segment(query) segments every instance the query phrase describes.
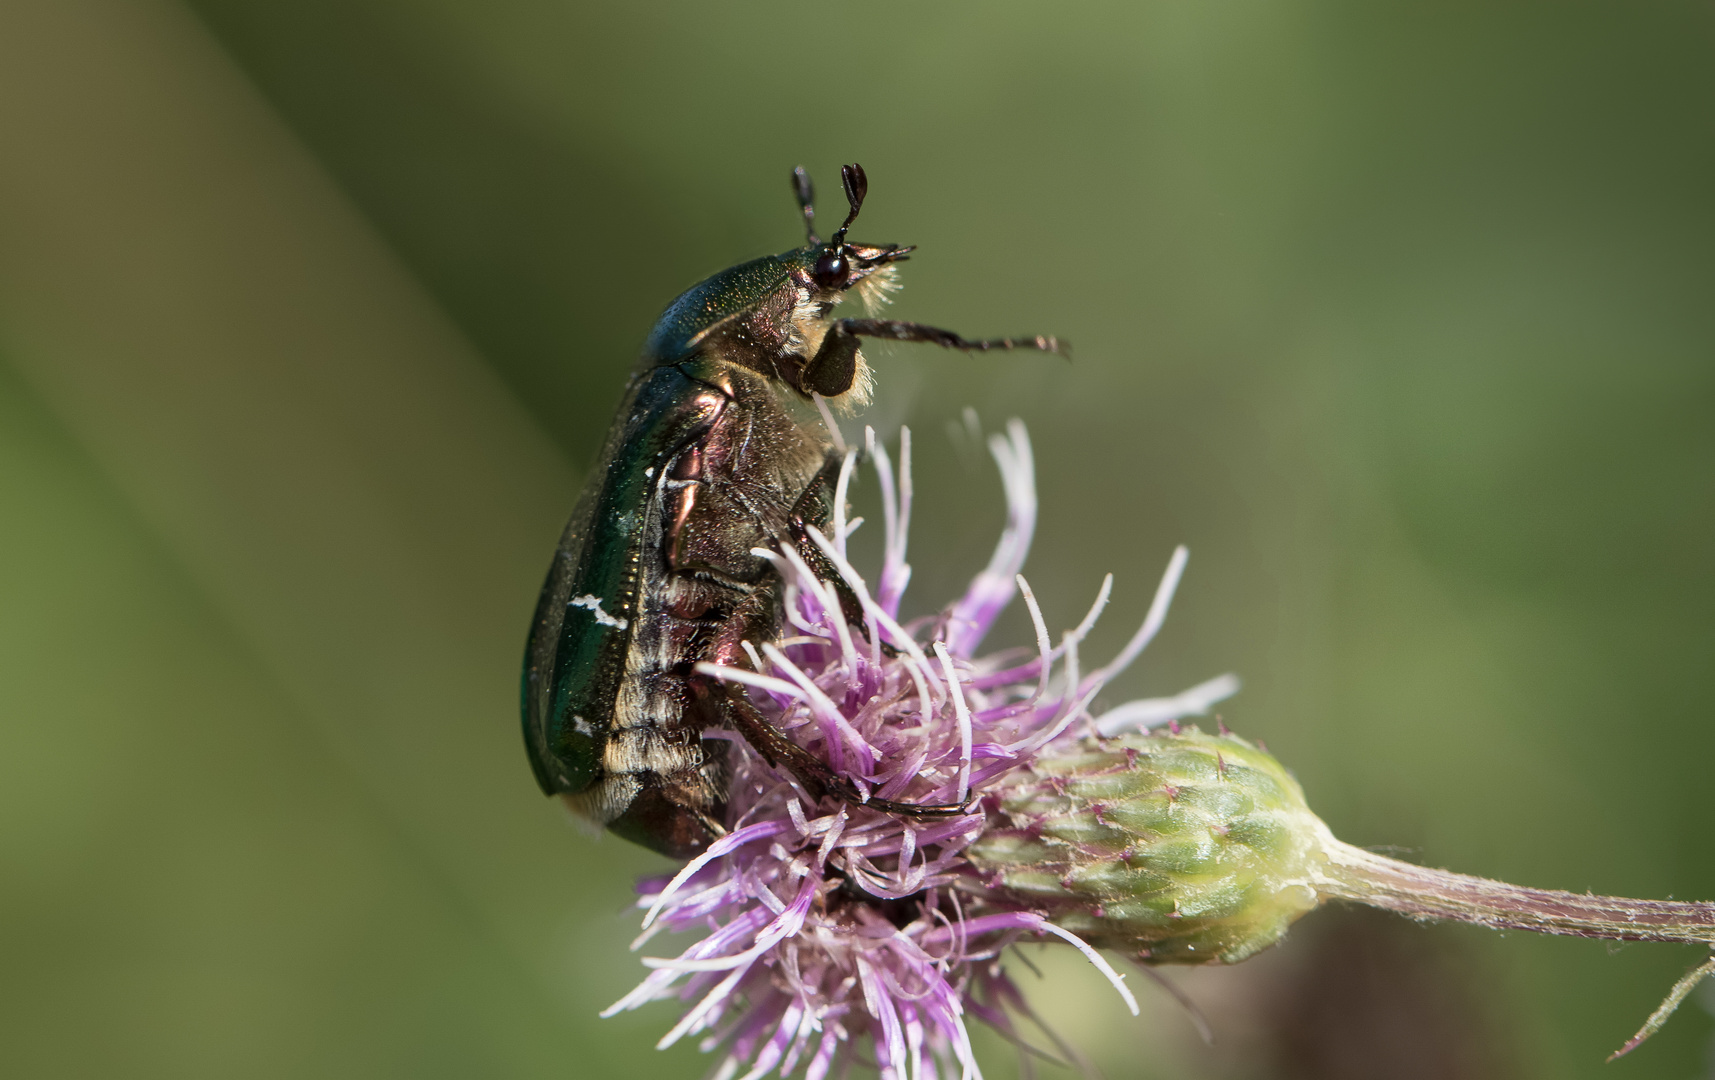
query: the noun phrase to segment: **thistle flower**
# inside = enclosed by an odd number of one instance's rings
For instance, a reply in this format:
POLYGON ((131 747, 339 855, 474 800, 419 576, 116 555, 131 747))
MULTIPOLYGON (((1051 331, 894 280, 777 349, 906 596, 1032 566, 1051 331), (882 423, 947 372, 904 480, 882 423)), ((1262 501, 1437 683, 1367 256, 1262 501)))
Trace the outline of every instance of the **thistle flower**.
MULTIPOLYGON (((1055 937, 1081 950, 1136 1014, 1136 999, 1096 947, 1121 949, 1146 962, 1237 962, 1276 942, 1296 918, 1333 896, 1424 917, 1595 937, 1715 943, 1715 905, 1627 900, 1531 890, 1402 863, 1340 843, 1308 808, 1295 779, 1263 749, 1233 735, 1179 727, 1238 690, 1238 679, 1224 674, 1173 697, 1132 701, 1093 715, 1096 695, 1141 654, 1160 629, 1186 564, 1186 549, 1175 550, 1140 628, 1109 663, 1085 674, 1078 652, 1112 591, 1110 574, 1084 619, 1055 644, 1021 571, 1034 529, 1036 505, 1031 447, 1021 422, 988 441, 1003 478, 1008 520, 990 561, 960 597, 934 617, 900 625, 912 497, 909 432, 902 432, 899 470, 868 431, 868 455, 880 479, 885 554, 873 591, 847 560, 846 494, 858 455, 848 453, 838 482, 829 534, 812 537, 862 607, 862 628, 852 627, 833 583, 819 579, 793 549, 757 550, 782 573, 788 636, 751 652, 749 668, 701 667, 705 675, 745 685, 758 709, 869 798, 969 808, 961 813, 914 818, 816 796, 731 734, 728 833, 671 878, 641 882, 642 946, 663 930, 704 934, 676 957, 643 959, 651 974, 603 1015, 673 998, 689 1006, 658 1046, 692 1036, 722 1055, 716 1080, 794 1074, 817 1080, 845 1062, 872 1060, 885 1080, 980 1076, 966 1025, 974 1017, 1021 1043, 1017 1022, 1032 1014, 998 959, 1012 943, 1055 937), (978 652, 997 615, 1021 593, 1036 633, 1035 654, 978 652)), ((1715 959, 1690 973, 1623 1052, 1654 1030, 1715 963, 1715 959)))
MULTIPOLYGON (((979 1075, 965 1024, 972 1015, 1012 1034, 1012 1017, 1027 1010, 996 958, 1007 945, 1026 936, 1057 936, 1082 949, 1136 1012, 1136 1004, 1121 978, 1094 949, 1027 906, 974 911, 966 849, 986 828, 984 792, 1046 747, 1092 734, 1088 706, 1099 690, 1144 649, 1160 627, 1186 561, 1183 549, 1175 553, 1142 628, 1108 666, 1081 675, 1078 649, 1108 599, 1111 576, 1081 624, 1052 645, 1042 616, 1019 573, 1032 538, 1037 508, 1031 447, 1021 423, 989 441, 1007 494, 1007 523, 992 557, 964 594, 939 615, 906 628, 897 619, 911 570, 905 556, 912 503, 909 432, 902 433, 900 469, 868 433, 883 504, 884 558, 873 592, 846 559, 846 493, 857 457, 849 454, 838 482, 830 535, 813 538, 863 606, 864 627, 850 626, 836 594, 790 548, 765 552, 784 576, 789 636, 751 656, 751 669, 706 668, 711 676, 747 684, 755 704, 868 796, 930 804, 969 804, 965 814, 916 819, 813 798, 790 776, 769 767, 741 738, 733 741, 728 834, 668 881, 643 882, 644 941, 660 929, 709 931, 676 959, 644 959, 654 972, 608 1014, 671 996, 692 1004, 660 1046, 700 1033, 705 1048, 726 1050, 718 1076, 804 1073, 817 1080, 842 1058, 873 1057, 884 1077, 979 1075), (1037 655, 976 655, 993 621, 1022 588, 1037 632, 1037 655)), ((1172 700, 1132 703, 1132 721, 1160 721, 1201 711, 1237 688, 1225 675, 1172 700)))

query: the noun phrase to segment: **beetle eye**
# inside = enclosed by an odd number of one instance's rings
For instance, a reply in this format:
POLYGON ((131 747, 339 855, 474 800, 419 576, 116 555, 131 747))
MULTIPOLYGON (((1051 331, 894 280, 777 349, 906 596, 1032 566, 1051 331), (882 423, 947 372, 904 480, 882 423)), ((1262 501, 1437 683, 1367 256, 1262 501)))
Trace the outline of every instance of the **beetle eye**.
POLYGON ((836 249, 832 249, 820 256, 815 265, 813 272, 813 277, 819 287, 830 289, 844 285, 848 271, 848 263, 844 256, 836 249))

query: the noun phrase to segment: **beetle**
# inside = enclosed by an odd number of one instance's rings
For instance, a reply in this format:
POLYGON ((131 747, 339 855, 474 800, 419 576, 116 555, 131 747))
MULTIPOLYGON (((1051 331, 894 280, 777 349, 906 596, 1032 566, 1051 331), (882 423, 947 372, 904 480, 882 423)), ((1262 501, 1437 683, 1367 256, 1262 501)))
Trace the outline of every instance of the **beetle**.
MULTIPOLYGON (((827 428, 798 406, 816 396, 857 405, 867 400, 871 378, 859 347, 863 337, 925 342, 966 351, 1024 348, 1062 352, 1056 338, 972 340, 923 324, 873 318, 833 318, 832 308, 853 291, 871 307, 891 289, 896 267, 914 248, 846 242, 867 194, 867 174, 854 163, 841 169, 849 214, 827 243, 816 237, 812 186, 802 167, 793 171, 793 188, 807 229, 805 246, 734 266, 697 284, 673 301, 650 332, 595 466, 558 545, 530 627, 522 681, 523 728, 531 765, 544 794, 561 796, 575 812, 649 848, 680 858, 695 854, 724 833, 728 741, 702 737, 711 727, 739 733, 773 765, 790 771, 813 797, 830 796, 891 812, 926 816, 962 812, 961 806, 909 804, 869 798, 766 719, 737 687, 695 673, 698 662, 749 667, 744 648, 778 637, 782 583, 772 564, 752 551, 793 545, 813 568, 831 568, 808 534, 827 522, 839 461, 827 428)), ((848 618, 861 627, 854 597, 841 596, 848 618)))

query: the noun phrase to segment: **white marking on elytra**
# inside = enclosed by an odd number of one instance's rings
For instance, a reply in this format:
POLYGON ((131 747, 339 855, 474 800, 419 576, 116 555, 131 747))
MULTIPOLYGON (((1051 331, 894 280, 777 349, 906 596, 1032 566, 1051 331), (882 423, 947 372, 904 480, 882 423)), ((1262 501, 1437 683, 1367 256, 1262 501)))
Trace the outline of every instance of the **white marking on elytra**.
POLYGON ((587 720, 583 717, 575 714, 572 718, 573 722, 573 729, 579 734, 590 738, 594 733, 593 728, 587 720))
POLYGON ((580 607, 590 610, 598 625, 609 626, 619 630, 624 630, 628 624, 627 620, 609 615, 603 610, 600 598, 593 595, 583 595, 574 598, 569 602, 571 607, 580 607))

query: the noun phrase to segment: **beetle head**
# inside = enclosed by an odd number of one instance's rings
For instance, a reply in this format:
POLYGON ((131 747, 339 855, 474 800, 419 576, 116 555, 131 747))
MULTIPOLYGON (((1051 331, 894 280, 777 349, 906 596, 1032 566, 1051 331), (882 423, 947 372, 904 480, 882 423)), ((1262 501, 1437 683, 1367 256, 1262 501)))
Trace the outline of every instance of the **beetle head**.
POLYGON ((912 246, 851 244, 846 242, 848 230, 857 217, 867 194, 867 177, 860 164, 842 165, 842 185, 849 207, 847 216, 828 242, 822 242, 815 232, 813 188, 806 172, 800 167, 793 171, 793 186, 805 220, 808 245, 802 252, 800 272, 805 283, 816 290, 818 301, 831 301, 856 285, 866 303, 874 304, 891 289, 891 273, 884 273, 872 284, 869 279, 892 264, 907 259, 912 246))
MULTIPOLYGON (((739 264, 696 284, 669 305, 645 342, 642 358, 644 366, 679 362, 700 351, 774 377, 809 360, 822 340, 832 307, 852 290, 872 312, 894 288, 894 264, 907 258, 912 246, 851 244, 845 238, 863 203, 868 183, 861 165, 844 165, 841 179, 850 209, 838 230, 826 243, 815 234, 813 189, 803 169, 793 172, 793 187, 803 213, 809 244, 791 251, 739 264)), ((789 375, 786 380, 796 388, 796 378, 789 375)))

